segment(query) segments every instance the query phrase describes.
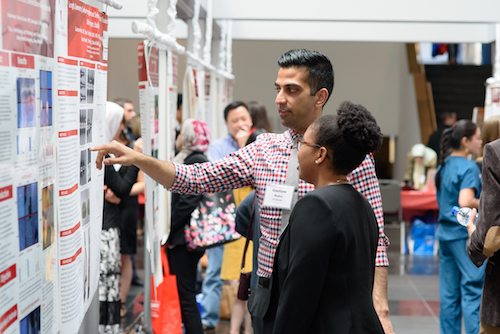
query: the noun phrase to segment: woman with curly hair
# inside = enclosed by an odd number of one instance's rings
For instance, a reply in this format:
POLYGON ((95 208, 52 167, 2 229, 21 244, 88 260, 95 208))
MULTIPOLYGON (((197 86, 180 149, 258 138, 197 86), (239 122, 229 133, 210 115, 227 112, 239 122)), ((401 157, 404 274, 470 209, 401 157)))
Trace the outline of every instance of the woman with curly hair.
POLYGON ((292 211, 288 225, 281 236, 274 260, 271 300, 265 319, 265 333, 384 333, 373 304, 372 293, 378 237, 378 229, 374 211, 364 196, 349 184, 349 175, 363 160, 367 154, 379 149, 382 142, 382 134, 372 114, 362 106, 344 102, 340 107, 336 116, 328 115, 317 119, 307 130, 298 145, 299 177, 305 181, 314 185, 316 189, 299 200, 292 211))

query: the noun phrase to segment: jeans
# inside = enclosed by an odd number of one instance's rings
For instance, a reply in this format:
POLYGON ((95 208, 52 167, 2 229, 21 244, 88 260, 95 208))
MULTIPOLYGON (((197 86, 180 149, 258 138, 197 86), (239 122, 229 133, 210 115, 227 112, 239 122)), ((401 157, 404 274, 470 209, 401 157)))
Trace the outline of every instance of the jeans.
POLYGON ((202 295, 203 295, 201 304, 203 310, 202 323, 207 326, 211 327, 215 327, 218 323, 220 319, 220 305, 222 293, 222 282, 220 275, 221 268, 224 249, 224 246, 220 246, 212 248, 206 250, 208 260, 208 264, 205 278, 202 284, 202 295))

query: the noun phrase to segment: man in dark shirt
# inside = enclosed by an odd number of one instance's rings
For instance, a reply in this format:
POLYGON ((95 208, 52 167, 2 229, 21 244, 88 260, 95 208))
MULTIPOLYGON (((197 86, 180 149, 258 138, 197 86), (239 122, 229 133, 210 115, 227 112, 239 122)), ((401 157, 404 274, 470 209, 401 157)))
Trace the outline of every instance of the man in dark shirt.
POLYGON ((431 148, 436 151, 438 158, 439 162, 440 150, 440 146, 441 136, 443 132, 446 128, 451 127, 455 123, 457 119, 457 114, 453 111, 443 111, 438 114, 438 128, 430 137, 427 146, 431 148))

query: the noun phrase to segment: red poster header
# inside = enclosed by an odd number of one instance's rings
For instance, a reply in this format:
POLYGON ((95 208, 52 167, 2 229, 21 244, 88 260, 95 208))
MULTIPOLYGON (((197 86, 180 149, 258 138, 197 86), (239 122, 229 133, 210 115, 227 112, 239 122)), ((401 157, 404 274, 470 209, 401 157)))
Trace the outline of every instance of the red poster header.
POLYGON ((58 90, 58 96, 74 96, 74 97, 78 96, 78 91, 72 91, 62 90, 58 90))
POLYGON ((0 66, 9 66, 9 57, 8 53, 4 52, 0 52, 0 66))
POLYGON ((17 308, 17 304, 16 304, 1 316, 0 317, 0 333, 4 333, 6 329, 8 329, 17 319, 17 313, 18 315, 17 308))
POLYGON ((79 248, 76 253, 72 257, 60 260, 61 264, 62 265, 66 265, 71 263, 75 261, 77 257, 81 254, 82 250, 82 248, 79 248))
POLYGON ((15 67, 33 69, 35 68, 34 60, 33 56, 24 55, 20 54, 13 54, 15 53, 11 54, 12 60, 12 66, 15 67))
POLYGON ((74 66, 78 65, 78 61, 77 60, 69 59, 61 57, 58 57, 58 63, 63 63, 68 65, 72 65, 74 66))
POLYGON ((100 64, 97 64, 97 69, 100 70, 107 71, 107 66, 104 66, 100 64))
POLYGON ((13 195, 13 189, 12 185, 7 186, 2 188, 0 188, 0 202, 4 201, 5 200, 11 199, 13 195))
POLYGON ((194 68, 192 69, 194 81, 194 86, 195 96, 197 97, 199 96, 198 89, 197 72, 198 71, 194 68))
POLYGON ((1 0, 2 42, 2 49, 7 50, 45 56, 50 57, 54 57, 54 30, 55 0, 33 1, 23 1, 1 0))
POLYGON ((73 228, 66 230, 60 232, 60 236, 63 237, 71 235, 77 231, 80 227, 81 225, 79 221, 73 228))
POLYGON ((152 46, 149 51, 148 73, 149 76, 153 87, 158 87, 159 85, 159 51, 156 47, 152 46))
POLYGON ((59 195, 62 196, 70 195, 71 194, 78 189, 78 184, 75 184, 74 186, 68 189, 59 191, 59 195))
POLYGON ((138 66, 139 82, 143 81, 147 81, 147 72, 145 59, 144 52, 144 44, 139 42, 138 47, 138 66))
POLYGON ((0 288, 4 286, 11 281, 16 277, 16 264, 14 264, 2 272, 0 274, 0 288))
POLYGON ((104 32, 107 31, 108 19, 107 15, 101 12, 96 8, 88 5, 78 0, 68 0, 68 55, 75 57, 96 61, 106 62, 103 56, 103 43, 108 43, 104 39, 104 32))
POLYGON ((63 138, 67 137, 74 136, 78 135, 78 130, 74 129, 76 130, 72 130, 61 132, 59 132, 59 138, 63 138))
POLYGON ((81 67, 85 67, 93 69, 95 69, 95 64, 93 64, 89 62, 84 61, 80 61, 80 65, 81 67))

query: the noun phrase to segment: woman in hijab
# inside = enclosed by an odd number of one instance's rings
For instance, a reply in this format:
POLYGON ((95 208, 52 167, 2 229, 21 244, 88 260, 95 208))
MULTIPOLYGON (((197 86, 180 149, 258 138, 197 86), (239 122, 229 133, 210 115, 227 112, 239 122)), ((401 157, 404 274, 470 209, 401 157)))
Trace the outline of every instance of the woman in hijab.
MULTIPOLYGON (((134 166, 127 167, 128 169, 126 173, 120 174, 121 165, 111 165, 105 167, 104 180, 104 186, 105 196, 103 208, 103 224, 101 234, 99 293, 100 311, 99 332, 107 334, 121 333, 120 316, 121 301, 120 290, 121 256, 120 251, 119 228, 120 213, 118 205, 121 199, 128 196, 133 185, 136 181, 139 169, 134 166), (106 195, 106 192, 115 194, 119 198, 112 201, 110 196, 106 195)), ((110 142, 123 131, 124 124, 122 121, 124 112, 122 107, 112 102, 107 102, 106 107, 106 117, 105 142, 110 142)))
MULTIPOLYGON (((170 267, 170 272, 177 277, 177 283, 181 309, 182 319, 186 334, 204 334, 198 305, 195 298, 196 292, 197 265, 199 260, 203 255, 205 251, 191 251, 187 249, 184 234, 184 227, 190 223, 190 218, 192 213, 202 199, 203 195, 179 195, 172 192, 172 197, 171 232, 168 241, 167 254, 170 267)), ((187 119, 183 123, 177 142, 180 152, 175 156, 174 161, 178 163, 191 164, 207 162, 208 160, 204 153, 208 149, 209 143, 210 132, 206 123, 193 119, 187 119)))

